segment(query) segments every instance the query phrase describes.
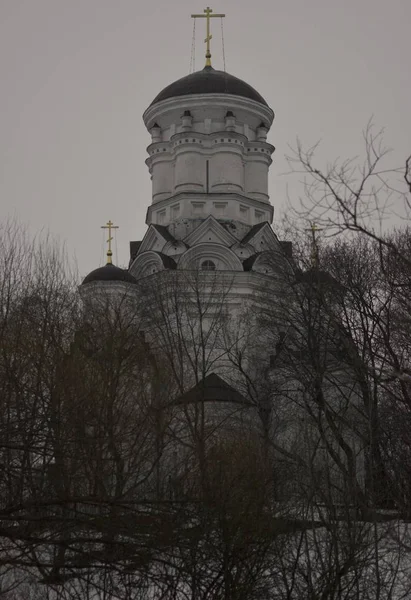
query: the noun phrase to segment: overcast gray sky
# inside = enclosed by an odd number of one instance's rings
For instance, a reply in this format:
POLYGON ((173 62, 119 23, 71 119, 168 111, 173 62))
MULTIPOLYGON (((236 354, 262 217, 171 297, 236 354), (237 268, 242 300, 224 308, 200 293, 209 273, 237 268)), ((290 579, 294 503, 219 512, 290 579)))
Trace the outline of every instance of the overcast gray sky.
MULTIPOLYGON (((189 72, 192 34, 191 12, 201 12, 206 5, 192 0, 0 0, 0 73, 2 89, 0 105, 0 219, 15 214, 35 232, 44 227, 67 243, 69 254, 75 254, 82 274, 104 263, 101 225, 110 218, 119 225, 117 265, 128 264, 128 240, 141 239, 145 231, 145 212, 151 200, 151 182, 144 162, 149 138, 140 116, 153 98, 166 85, 189 72)), ((395 149, 391 161, 400 161, 411 148, 410 124, 411 110, 411 0, 216 0, 213 11, 227 13, 224 21, 226 70, 253 85, 266 99, 277 115, 268 140, 277 147, 270 177, 271 200, 280 216, 287 185, 285 154, 298 135, 306 146, 322 139, 322 157, 352 156, 361 151, 361 132, 370 117, 385 130, 386 144, 395 149)), ((220 21, 215 20, 212 52, 214 68, 222 68, 220 21)), ((196 70, 203 67, 203 21, 197 21, 196 70)))

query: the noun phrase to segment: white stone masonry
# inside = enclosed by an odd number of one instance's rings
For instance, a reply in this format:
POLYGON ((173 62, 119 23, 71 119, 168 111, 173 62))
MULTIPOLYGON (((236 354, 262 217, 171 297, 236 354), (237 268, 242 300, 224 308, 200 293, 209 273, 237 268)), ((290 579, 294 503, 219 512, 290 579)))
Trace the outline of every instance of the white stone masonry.
POLYGON ((168 225, 182 218, 197 218, 212 215, 216 218, 236 220, 251 226, 264 221, 272 222, 273 208, 269 201, 268 188, 268 172, 274 147, 267 142, 267 135, 274 117, 271 109, 255 101, 225 94, 205 94, 172 98, 149 107, 144 115, 145 124, 151 134, 152 142, 147 149, 149 157, 146 161, 152 178, 152 203, 147 216, 147 224, 168 225))

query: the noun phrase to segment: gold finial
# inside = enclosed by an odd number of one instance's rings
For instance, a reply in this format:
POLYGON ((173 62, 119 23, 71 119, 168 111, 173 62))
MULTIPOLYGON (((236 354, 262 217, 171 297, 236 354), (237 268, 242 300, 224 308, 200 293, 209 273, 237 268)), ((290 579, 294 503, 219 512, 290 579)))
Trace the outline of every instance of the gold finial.
POLYGON ((313 268, 317 268, 319 265, 319 253, 316 235, 316 233, 322 231, 322 229, 317 227, 316 222, 312 222, 309 229, 304 230, 311 233, 312 239, 311 244, 312 242, 311 251, 311 263, 313 268))
POLYGON ((109 220, 106 225, 100 227, 103 229, 108 229, 108 232, 109 236, 107 240, 108 247, 107 254, 107 264, 112 264, 112 252, 111 243, 114 238, 113 238, 111 234, 113 229, 118 229, 119 227, 114 225, 112 221, 110 220, 109 220))
POLYGON ((214 12, 208 7, 202 11, 206 14, 192 14, 191 17, 194 18, 206 18, 206 37, 204 41, 207 44, 206 49, 206 62, 205 66, 211 66, 210 40, 212 39, 212 35, 210 33, 210 18, 221 18, 225 17, 225 14, 210 14, 214 12))

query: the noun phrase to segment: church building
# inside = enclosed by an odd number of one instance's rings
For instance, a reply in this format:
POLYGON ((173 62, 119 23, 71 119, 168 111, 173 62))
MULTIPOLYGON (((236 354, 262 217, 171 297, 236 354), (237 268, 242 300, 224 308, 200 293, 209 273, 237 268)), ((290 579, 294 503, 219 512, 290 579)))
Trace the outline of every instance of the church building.
MULTIPOLYGON (((264 97, 248 83, 211 65, 210 22, 212 11, 205 9, 208 37, 205 67, 162 88, 142 116, 150 138, 146 163, 152 180, 152 196, 146 215, 147 231, 141 241, 131 241, 128 270, 112 265, 110 246, 106 265, 88 273, 79 289, 86 307, 102 294, 125 296, 139 304, 147 352, 156 355, 157 369, 170 369, 174 377, 174 404, 183 408, 174 415, 176 431, 189 431, 183 420, 198 418, 185 407, 206 404, 211 407, 205 417, 215 431, 224 424, 224 430, 252 430, 254 422, 266 438, 276 439, 276 448, 286 448, 284 470, 295 479, 288 458, 293 453, 343 473, 352 483, 353 494, 361 488, 364 455, 360 429, 348 431, 347 422, 361 421, 355 384, 342 356, 352 356, 352 345, 339 327, 332 311, 341 292, 329 276, 319 271, 314 232, 313 237, 314 260, 312 273, 302 277, 292 260, 291 243, 279 240, 272 228, 274 209, 269 197, 268 176, 275 148, 268 140, 275 114, 264 97), (330 308, 325 315, 321 304, 325 293, 330 308), (315 296, 306 295, 309 287, 315 296)), ((107 223, 110 241, 113 223, 107 223)))
MULTIPOLYGON (((279 241, 272 228, 274 209, 269 197, 268 176, 275 147, 266 140, 275 117, 274 112, 265 99, 248 83, 224 71, 214 69, 211 64, 210 41, 210 18, 225 16, 213 14, 208 8, 203 12, 207 22, 207 50, 205 67, 166 86, 153 100, 144 113, 143 120, 151 138, 146 163, 152 180, 152 199, 147 208, 147 231, 142 241, 130 241, 130 260, 128 270, 123 270, 113 265, 109 248, 107 264, 86 276, 81 287, 82 298, 90 298, 99 289, 108 289, 141 281, 165 271, 191 272, 198 271, 226 272, 232 276, 232 287, 243 295, 252 295, 258 287, 266 288, 268 278, 279 275, 272 260, 273 252, 287 261, 291 258, 291 244, 279 241)), ((107 225, 110 239, 113 225, 110 221, 107 225)))

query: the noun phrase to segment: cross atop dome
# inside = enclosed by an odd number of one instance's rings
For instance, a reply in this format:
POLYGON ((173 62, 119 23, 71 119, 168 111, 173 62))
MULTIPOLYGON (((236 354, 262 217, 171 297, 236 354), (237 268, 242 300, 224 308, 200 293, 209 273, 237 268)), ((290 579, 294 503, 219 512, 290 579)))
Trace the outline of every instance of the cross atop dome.
POLYGON ((316 234, 323 230, 317 226, 313 221, 310 225, 310 227, 305 230, 311 234, 311 263, 313 268, 318 268, 319 264, 319 253, 318 242, 316 234))
POLYGON ((108 238, 106 242, 108 244, 107 255, 107 264, 112 264, 112 251, 111 242, 113 241, 112 230, 120 228, 118 226, 114 225, 114 223, 110 220, 104 225, 100 227, 103 229, 107 229, 108 231, 108 238))
POLYGON ((225 14, 212 14, 213 10, 208 7, 202 11, 206 14, 192 14, 191 17, 194 18, 206 18, 206 37, 204 41, 206 44, 206 60, 205 67, 211 67, 211 61, 210 40, 212 39, 212 35, 210 33, 210 18, 221 18, 225 17, 225 14))

